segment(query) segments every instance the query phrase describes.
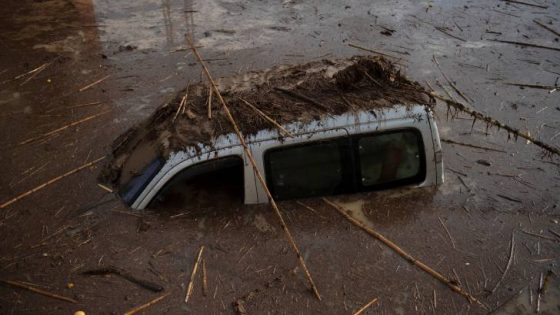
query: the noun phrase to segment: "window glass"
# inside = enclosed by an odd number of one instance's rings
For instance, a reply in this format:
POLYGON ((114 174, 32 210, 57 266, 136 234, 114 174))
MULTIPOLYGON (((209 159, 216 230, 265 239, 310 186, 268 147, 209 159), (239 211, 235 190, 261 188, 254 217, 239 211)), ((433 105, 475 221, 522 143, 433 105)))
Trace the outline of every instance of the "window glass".
POLYGON ((365 187, 405 181, 408 180, 413 181, 423 178, 423 164, 424 162, 422 142, 420 134, 411 130, 402 131, 365 136, 358 139, 358 144, 361 185, 365 187))
POLYGON ((267 165, 267 174, 268 184, 273 193, 275 198, 281 200, 286 199, 328 195, 337 194, 343 190, 343 177, 341 147, 338 140, 332 140, 327 142, 321 142, 300 146, 284 148, 268 152, 266 157, 267 165))
POLYGON ((199 163, 188 167, 178 173, 170 180, 163 187, 150 202, 148 208, 164 208, 168 209, 191 208, 203 208, 221 205, 241 204, 243 200, 243 162, 241 158, 236 156, 230 156, 199 163))

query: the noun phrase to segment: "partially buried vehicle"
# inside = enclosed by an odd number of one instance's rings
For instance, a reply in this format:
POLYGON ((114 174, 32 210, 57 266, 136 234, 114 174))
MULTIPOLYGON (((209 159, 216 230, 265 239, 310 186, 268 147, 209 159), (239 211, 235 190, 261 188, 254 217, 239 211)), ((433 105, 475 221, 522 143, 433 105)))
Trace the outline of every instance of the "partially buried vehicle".
MULTIPOLYGON (((275 199, 282 200, 362 192, 404 186, 424 187, 440 185, 444 178, 441 146, 437 128, 432 112, 434 102, 418 83, 409 81, 386 59, 371 57, 355 57, 343 60, 325 60, 298 66, 285 66, 220 80, 220 90, 239 125, 258 167, 275 199)), ((267 203, 268 199, 243 148, 217 103, 213 103, 208 85, 200 83, 186 88, 172 101, 163 105, 148 120, 121 136, 114 145, 111 160, 101 174, 101 179, 115 187, 125 203, 135 209, 197 207, 214 204, 235 202, 249 204, 267 203)))

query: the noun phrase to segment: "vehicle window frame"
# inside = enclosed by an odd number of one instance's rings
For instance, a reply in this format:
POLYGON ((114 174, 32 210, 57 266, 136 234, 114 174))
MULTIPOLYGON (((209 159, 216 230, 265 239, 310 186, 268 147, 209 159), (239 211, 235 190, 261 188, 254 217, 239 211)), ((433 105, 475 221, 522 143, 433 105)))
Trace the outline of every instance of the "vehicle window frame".
MULTIPOLYGON (((417 128, 409 127, 395 129, 369 132, 334 137, 270 148, 263 153, 263 161, 267 186, 273 196, 278 200, 288 200, 284 198, 278 198, 272 181, 270 154, 275 152, 313 145, 324 142, 329 142, 334 141, 338 142, 339 148, 342 152, 341 159, 341 169, 344 174, 343 181, 344 189, 334 195, 381 190, 409 185, 422 183, 426 179, 427 173, 427 166, 425 146, 422 132, 417 128), (419 171, 415 176, 380 184, 366 186, 362 184, 361 164, 359 148, 359 139, 379 135, 396 133, 410 131, 417 135, 420 158, 419 171), (347 146, 343 151, 341 146, 347 146)), ((301 198, 310 198, 317 197, 311 195, 301 198)))
MULTIPOLYGON (((243 156, 236 154, 228 154, 228 155, 216 157, 210 159, 200 160, 185 167, 179 170, 169 177, 157 191, 155 191, 150 199, 146 204, 145 208, 149 208, 152 207, 152 204, 158 195, 178 176, 194 167, 201 166, 202 164, 213 163, 219 160, 228 159, 233 158, 238 159, 242 167, 243 194, 245 194, 246 177, 245 170, 245 165, 244 161, 243 156)), ((243 201, 245 196, 242 196, 243 201)), ((195 160, 198 157, 194 157, 195 160)))
POLYGON ((424 140, 422 136, 422 132, 416 128, 408 127, 410 128, 403 128, 358 134, 352 135, 352 145, 354 153, 354 166, 356 177, 355 188, 355 192, 361 192, 381 190, 399 187, 409 185, 422 183, 426 179, 427 173, 426 156, 424 140), (362 180, 361 160, 359 148, 359 143, 360 139, 375 136, 398 133, 409 131, 416 135, 418 140, 418 146, 420 157, 419 172, 414 176, 379 184, 367 185, 363 185, 362 180))

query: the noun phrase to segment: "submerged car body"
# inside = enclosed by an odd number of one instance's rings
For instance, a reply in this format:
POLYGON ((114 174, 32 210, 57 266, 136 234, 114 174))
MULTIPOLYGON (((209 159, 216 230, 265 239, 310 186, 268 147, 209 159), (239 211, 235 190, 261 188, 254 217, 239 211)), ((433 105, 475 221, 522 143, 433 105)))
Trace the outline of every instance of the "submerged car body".
MULTIPOLYGON (((425 187, 440 185, 444 178, 441 146, 438 131, 430 108, 423 105, 398 105, 367 111, 351 112, 306 123, 296 122, 284 126, 292 136, 286 137, 276 130, 263 130, 245 139, 274 197, 280 200, 351 193, 403 186, 425 187)), ((264 189, 256 178, 254 170, 248 161, 243 148, 234 133, 218 137, 211 146, 202 145, 171 153, 167 159, 156 159, 120 190, 120 194, 124 201, 133 208, 142 209, 156 205, 161 201, 173 195, 189 195, 189 189, 180 184, 194 179, 199 181, 213 177, 215 185, 235 177, 241 177, 237 184, 245 204, 268 203, 264 189), (222 173, 212 173, 218 170, 226 170, 222 173)))

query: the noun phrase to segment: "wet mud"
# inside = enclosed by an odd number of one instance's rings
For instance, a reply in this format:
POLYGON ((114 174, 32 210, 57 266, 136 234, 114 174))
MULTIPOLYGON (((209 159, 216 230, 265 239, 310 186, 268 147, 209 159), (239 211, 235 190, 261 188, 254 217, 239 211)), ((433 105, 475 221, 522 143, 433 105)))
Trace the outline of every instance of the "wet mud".
MULTIPOLYGON (((492 41, 498 39, 558 47, 558 36, 533 21, 560 31, 560 5, 552 1, 538 1, 538 7, 497 1, 353 1, 347 4, 334 1, 215 1, 143 0, 134 2, 49 0, 45 1, 8 1, 0 7, 0 146, 0 203, 99 157, 109 155, 117 137, 150 117, 161 104, 171 103, 185 87, 201 81, 201 70, 183 39, 185 33, 192 34, 215 78, 229 78, 274 67, 371 54, 347 44, 372 49, 395 61, 410 80, 449 96, 558 148, 560 144, 560 112, 555 91, 510 84, 557 85, 560 67, 557 51, 492 41), (72 123, 103 113, 82 123, 72 123), (467 97, 468 103, 452 86, 467 97)), ((145 313, 184 313, 235 314, 241 304, 248 314, 350 314, 375 297, 379 299, 365 314, 485 314, 489 312, 471 304, 354 226, 322 201, 314 199, 279 203, 324 300, 316 301, 272 211, 266 206, 205 204, 166 211, 132 212, 96 181, 102 167, 94 165, 38 191, 0 211, 0 278, 75 299, 78 303, 66 302, 5 284, 0 285, 0 314, 71 314, 81 309, 88 314, 120 314, 161 296, 117 276, 83 276, 80 272, 112 266, 164 288, 170 295, 146 309, 145 313), (206 248, 188 305, 183 301, 200 245, 206 248), (207 281, 203 292, 203 268, 207 281)), ((331 198, 335 202, 352 210, 357 217, 430 266, 459 284, 500 314, 536 312, 540 292, 540 314, 558 314, 560 172, 558 158, 543 157, 539 149, 523 140, 508 140, 507 133, 475 123, 467 114, 448 119, 446 107, 435 107, 443 143, 446 182, 438 189, 388 191, 331 198)))

